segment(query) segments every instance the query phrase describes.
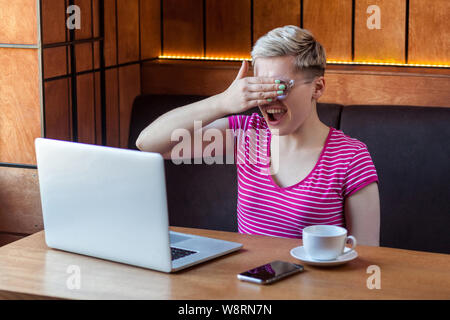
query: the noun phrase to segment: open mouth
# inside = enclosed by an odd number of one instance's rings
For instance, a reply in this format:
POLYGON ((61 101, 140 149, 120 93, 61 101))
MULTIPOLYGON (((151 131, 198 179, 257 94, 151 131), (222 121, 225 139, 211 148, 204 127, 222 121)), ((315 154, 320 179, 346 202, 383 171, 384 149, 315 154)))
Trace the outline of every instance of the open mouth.
POLYGON ((267 115, 267 119, 269 123, 269 124, 274 125, 278 124, 280 122, 287 112, 287 109, 279 107, 275 107, 271 106, 265 108, 264 111, 267 115))

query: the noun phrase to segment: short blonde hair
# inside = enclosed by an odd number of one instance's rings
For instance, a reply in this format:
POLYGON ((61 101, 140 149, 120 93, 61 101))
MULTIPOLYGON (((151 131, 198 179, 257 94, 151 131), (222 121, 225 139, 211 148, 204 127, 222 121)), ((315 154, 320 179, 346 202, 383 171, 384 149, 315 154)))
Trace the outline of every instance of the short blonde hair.
POLYGON ((295 59, 294 65, 295 71, 305 71, 314 77, 324 75, 326 64, 326 54, 323 47, 313 36, 311 32, 293 25, 288 25, 283 27, 275 28, 257 40, 251 53, 253 67, 257 57, 270 57, 293 56, 295 59))

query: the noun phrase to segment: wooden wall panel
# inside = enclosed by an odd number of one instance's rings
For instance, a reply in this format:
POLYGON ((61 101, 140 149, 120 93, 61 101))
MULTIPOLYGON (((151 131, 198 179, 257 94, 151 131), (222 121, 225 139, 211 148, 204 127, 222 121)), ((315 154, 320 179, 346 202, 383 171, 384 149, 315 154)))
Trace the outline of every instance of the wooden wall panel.
MULTIPOLYGON (((76 86, 77 90, 76 98, 77 104, 78 141, 86 143, 101 144, 102 140, 103 125, 106 125, 106 136, 107 144, 117 146, 127 146, 128 126, 132 103, 135 97, 140 94, 140 69, 138 64, 132 65, 127 64, 138 62, 142 59, 146 59, 159 56, 161 49, 161 11, 160 0, 104 0, 104 26, 105 30, 104 51, 105 67, 112 67, 117 66, 117 69, 105 70, 106 79, 105 86, 106 123, 102 125, 102 86, 99 72, 86 74, 78 74, 76 86)), ((75 139, 72 135, 71 89, 70 79, 60 80, 53 80, 45 84, 46 124, 47 136, 67 140, 75 139)), ((75 30, 76 39, 91 39, 100 35, 100 0, 76 0, 75 4, 80 6, 82 15, 81 20, 81 30, 75 30)), ((100 62, 100 43, 75 43, 76 72, 84 72, 101 68, 100 62)), ((63 49, 46 48, 46 55, 44 59, 44 71, 48 77, 65 76, 63 58, 57 55, 56 51, 61 54, 63 49)), ((67 42, 69 32, 65 32, 59 38, 57 42, 67 42)), ((54 27, 62 23, 65 27, 65 19, 46 25, 54 27)), ((52 34, 47 26, 44 30, 44 34, 52 34)), ((69 65, 72 57, 68 54, 69 65)))
POLYGON ((92 37, 99 37, 100 35, 100 1, 105 1, 103 0, 92 0, 92 13, 93 33, 92 37))
POLYGON ((65 0, 42 0, 42 6, 41 10, 42 14, 42 22, 41 20, 43 31, 42 38, 44 44, 62 42, 66 41, 66 7, 65 0))
POLYGON ((164 55, 180 55, 203 56, 204 52, 203 30, 204 26, 203 17, 203 0, 165 0, 163 3, 163 51, 164 55))
POLYGON ((74 0, 74 4, 79 6, 80 7, 81 21, 81 28, 75 30, 75 39, 87 39, 92 37, 92 5, 91 0, 74 0))
POLYGON ((355 14, 355 37, 354 42, 355 50, 354 61, 360 61, 390 62, 401 63, 405 63, 405 35, 406 13, 406 0, 360 0, 356 1, 355 14), (367 26, 367 18, 372 15, 367 13, 367 8, 371 5, 377 5, 380 9, 381 29, 369 29, 367 26))
POLYGON ((295 0, 281 0, 277 1, 269 0, 253 0, 253 35, 254 43, 262 36, 269 31, 275 28, 287 25, 293 25, 300 26, 301 5, 300 5, 301 1, 295 0))
POLYGON ((70 104, 70 80, 69 78, 44 82, 45 106, 45 118, 46 138, 56 139, 61 140, 72 141, 71 107, 70 104))
POLYGON ((304 13, 303 18, 304 28, 310 30, 319 42, 324 46, 327 55, 327 59, 336 60, 341 60, 350 61, 352 57, 352 0, 304 0, 304 13))
POLYGON ((94 89, 95 111, 95 144, 101 145, 102 143, 102 112, 101 107, 102 109, 101 92, 101 77, 100 72, 95 72, 94 75, 94 89))
POLYGON ((0 0, 0 43, 17 44, 37 44, 38 25, 37 22, 37 4, 36 0, 0 0))
POLYGON ((127 148, 128 146, 129 126, 131 117, 132 105, 134 100, 137 96, 141 94, 141 83, 140 66, 141 65, 137 64, 121 67, 118 69, 119 75, 119 95, 120 117, 120 148, 127 148))
POLYGON ((450 16, 450 1, 446 0, 435 0, 431 1, 425 0, 410 0, 409 37, 408 62, 412 63, 439 64, 450 64, 450 30, 449 26, 450 16))
POLYGON ((4 167, 0 166, 0 232, 7 232, 25 234, 30 234, 43 230, 43 224, 41 204, 38 178, 36 169, 27 169, 4 167))
POLYGON ((116 147, 120 147, 120 118, 119 97, 118 68, 113 68, 105 71, 106 107, 106 140, 108 146, 116 147))
POLYGON ((93 53, 94 57, 93 62, 94 66, 93 64, 94 69, 98 69, 101 67, 100 62, 101 57, 100 52, 100 43, 101 42, 97 41, 93 43, 93 53))
POLYGON ((397 105, 432 106, 450 107, 450 77, 439 75, 428 75, 410 74, 398 72, 381 72, 377 73, 369 71, 353 72, 329 70, 325 74, 327 86, 324 94, 319 102, 338 103, 348 105, 352 104, 397 105))
POLYGON ((115 0, 104 0, 104 26, 105 30, 104 45, 104 52, 105 66, 117 65, 117 44, 116 21, 116 11, 115 0))
POLYGON ((40 113, 39 84, 39 70, 38 49, 30 49, 0 48, 0 68, 1 72, 0 79, 0 162, 19 163, 30 164, 35 164, 34 141, 35 138, 41 136, 40 113))
POLYGON ((161 0, 140 0, 140 6, 141 38, 141 59, 147 59, 157 57, 161 54, 161 4, 161 0))
POLYGON ((239 70, 241 63, 237 62, 221 62, 205 61, 191 62, 159 60, 144 63, 142 74, 142 92, 148 94, 182 94, 205 95, 212 95, 217 94, 225 90, 233 81, 239 70))
POLYGON ((79 75, 77 78, 77 98, 78 132, 78 142, 91 144, 95 144, 96 140, 96 134, 95 129, 96 125, 95 118, 95 104, 94 81, 94 73, 89 73, 87 74, 79 75))
POLYGON ((43 49, 44 75, 45 79, 53 77, 66 75, 68 71, 67 60, 67 47, 56 47, 54 48, 49 48, 43 49))
POLYGON ((117 0, 117 14, 118 32, 117 36, 118 42, 118 63, 121 64, 139 60, 140 56, 139 49, 139 40, 140 42, 139 33, 139 0, 117 0))
POLYGON ((85 71, 92 70, 93 66, 93 50, 92 43, 83 43, 81 44, 75 45, 75 46, 76 68, 77 72, 81 72, 85 71))
POLYGON ((233 57, 242 57, 249 58, 251 49, 251 0, 229 0, 225 1, 219 0, 206 0, 206 56, 233 57))
MULTIPOLYGON (((450 107, 450 90, 450 76, 443 71, 442 74, 434 74, 430 71, 422 73, 413 68, 401 68, 379 67, 374 72, 374 67, 359 67, 329 66, 325 74, 326 84, 325 93, 320 102, 338 103, 346 105, 357 104, 413 105, 418 106, 437 106, 450 107)), ((143 64, 142 85, 143 94, 195 94, 208 96, 223 92, 233 81, 240 67, 240 62, 217 62, 205 61, 191 62, 169 61, 151 61, 143 64)))

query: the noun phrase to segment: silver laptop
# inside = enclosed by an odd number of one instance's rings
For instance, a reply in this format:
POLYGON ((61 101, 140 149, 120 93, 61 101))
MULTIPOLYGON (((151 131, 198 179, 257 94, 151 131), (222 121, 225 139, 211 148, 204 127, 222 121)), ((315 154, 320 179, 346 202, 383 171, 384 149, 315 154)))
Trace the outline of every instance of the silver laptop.
POLYGON ((37 138, 35 142, 46 242, 49 247, 165 272, 173 272, 240 249, 243 244, 169 231, 169 226, 163 157, 159 154, 48 139, 37 138))

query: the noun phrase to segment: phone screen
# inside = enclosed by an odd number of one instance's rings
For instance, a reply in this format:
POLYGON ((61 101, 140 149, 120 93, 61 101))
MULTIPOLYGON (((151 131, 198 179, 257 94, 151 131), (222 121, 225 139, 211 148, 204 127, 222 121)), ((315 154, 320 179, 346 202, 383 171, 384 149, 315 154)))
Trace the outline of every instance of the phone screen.
POLYGON ((296 272, 303 271, 303 266, 287 262, 279 261, 273 261, 273 262, 263 265, 239 274, 239 278, 243 280, 250 280, 248 278, 259 280, 258 282, 265 283, 273 281, 296 272))

